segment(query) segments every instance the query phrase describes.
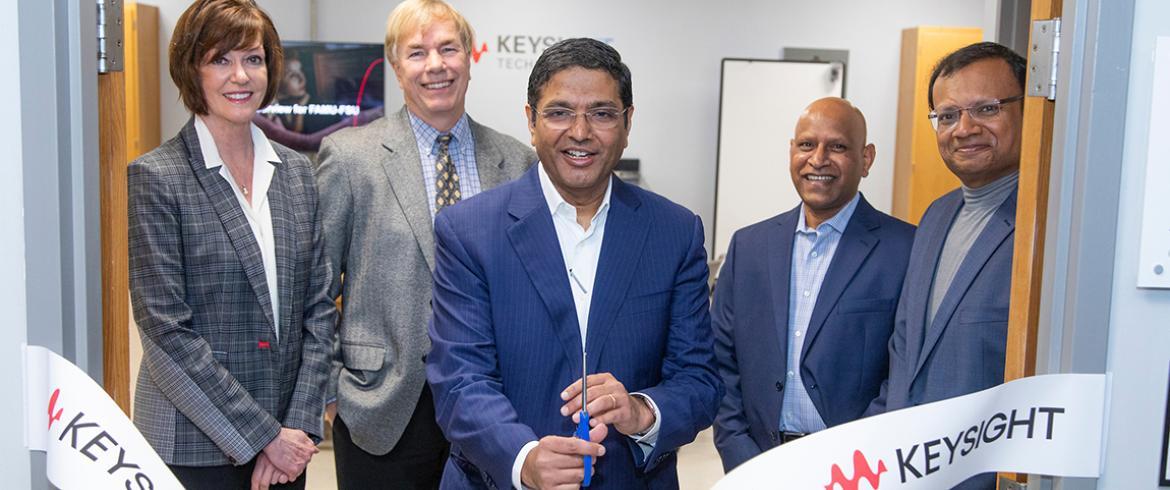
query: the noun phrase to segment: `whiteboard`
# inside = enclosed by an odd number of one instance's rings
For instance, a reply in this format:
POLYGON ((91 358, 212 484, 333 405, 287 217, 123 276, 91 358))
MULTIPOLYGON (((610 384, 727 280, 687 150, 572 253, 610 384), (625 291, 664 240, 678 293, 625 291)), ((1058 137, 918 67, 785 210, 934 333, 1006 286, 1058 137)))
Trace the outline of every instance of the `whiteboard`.
POLYGON ((843 97, 844 67, 837 63, 768 60, 723 59, 722 70, 716 180, 713 259, 721 260, 735 231, 790 209, 800 202, 792 183, 789 170, 789 146, 798 117, 807 105, 817 99, 829 96, 843 97))

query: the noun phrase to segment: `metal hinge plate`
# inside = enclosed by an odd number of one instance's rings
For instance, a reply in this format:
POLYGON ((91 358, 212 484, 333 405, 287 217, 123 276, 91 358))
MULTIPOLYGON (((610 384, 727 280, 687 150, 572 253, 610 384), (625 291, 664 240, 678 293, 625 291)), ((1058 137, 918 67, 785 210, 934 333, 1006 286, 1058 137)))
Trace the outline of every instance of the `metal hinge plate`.
POLYGON ((123 70, 123 0, 97 0, 98 69, 99 73, 119 72, 123 70))
POLYGON ((1028 83, 1027 96, 1045 97, 1049 100, 1056 100, 1056 92, 1059 48, 1060 44, 1060 18, 1045 20, 1032 21, 1030 51, 1028 55, 1028 83))

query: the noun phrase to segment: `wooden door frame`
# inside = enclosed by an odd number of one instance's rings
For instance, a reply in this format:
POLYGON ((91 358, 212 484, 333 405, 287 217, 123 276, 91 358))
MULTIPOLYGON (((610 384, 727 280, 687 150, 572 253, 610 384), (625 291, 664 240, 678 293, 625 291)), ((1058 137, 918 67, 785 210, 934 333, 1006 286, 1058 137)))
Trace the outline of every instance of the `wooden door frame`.
MULTIPOLYGON (((1008 338, 1005 363, 1005 382, 1035 374, 1036 345, 1047 216, 1049 183, 1052 154, 1053 125, 1056 103, 1043 97, 1030 96, 1025 98, 1024 108, 1019 185, 1017 204, 1008 338)), ((1059 17, 1062 0, 1037 0, 1032 3, 1032 20, 1038 20, 1059 17)))
MULTIPOLYGON (((126 165, 127 161, 127 135, 126 126, 127 112, 125 71, 98 74, 99 182, 100 194, 101 275, 103 388, 126 414, 130 414, 129 346, 128 233, 126 165)), ((135 2, 129 0, 123 3, 124 8, 135 2)), ((119 29, 127 24, 122 22, 119 29)))
POLYGON ((103 356, 103 387, 125 413, 130 414, 129 384, 128 295, 128 238, 126 163, 126 132, 125 77, 122 71, 98 75, 99 103, 99 165, 101 197, 100 214, 101 218, 102 310, 103 356))
MULTIPOLYGON (((1013 265, 1004 376, 1006 382, 1035 374, 1044 259, 1044 255, 1052 155, 1053 130, 1056 102, 1043 97, 1027 96, 1024 103, 1019 180, 1014 241, 1013 265)), ((1061 16, 1062 0, 1033 0, 1031 7, 1031 21, 1051 19, 1061 16)), ((1025 474, 1003 473, 1003 477, 1022 482, 1028 481, 1025 474)), ((1027 57, 1052 55, 1049 53, 1035 53, 1030 48, 1027 57)), ((1033 81, 1030 72, 1026 86, 1030 86, 1033 81)), ((1035 39, 1029 39, 1029 48, 1033 45, 1035 39)))

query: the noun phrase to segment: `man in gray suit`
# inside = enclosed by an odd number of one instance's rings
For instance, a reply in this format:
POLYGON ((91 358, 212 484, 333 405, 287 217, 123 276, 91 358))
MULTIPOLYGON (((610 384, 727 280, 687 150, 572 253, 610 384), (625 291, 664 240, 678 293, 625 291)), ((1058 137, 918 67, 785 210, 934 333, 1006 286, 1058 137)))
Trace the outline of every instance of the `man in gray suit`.
POLYGON ((318 179, 328 254, 334 266, 333 295, 343 297, 343 319, 339 325, 340 351, 336 357, 329 396, 335 398, 334 439, 339 488, 437 488, 449 447, 436 423, 432 397, 426 385, 423 359, 430 348, 426 327, 431 314, 431 271, 434 265, 432 219, 445 207, 519 176, 537 157, 527 145, 472 121, 463 110, 474 34, 464 17, 441 0, 409 0, 397 6, 388 19, 385 51, 404 95, 405 107, 363 127, 342 130, 322 141, 318 179))

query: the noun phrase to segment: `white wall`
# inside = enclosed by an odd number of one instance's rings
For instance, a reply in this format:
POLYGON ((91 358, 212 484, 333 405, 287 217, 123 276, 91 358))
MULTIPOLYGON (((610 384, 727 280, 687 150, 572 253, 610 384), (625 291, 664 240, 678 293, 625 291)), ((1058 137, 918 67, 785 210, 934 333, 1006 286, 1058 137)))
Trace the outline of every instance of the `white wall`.
MULTIPOLYGON (((502 69, 496 39, 502 35, 609 37, 632 69, 637 112, 627 156, 643 159, 643 180, 650 188, 700 213, 709 228, 713 214, 720 60, 725 57, 778 58, 783 47, 814 47, 850 50, 846 95, 866 113, 879 158, 861 188, 876 207, 887 211, 891 206, 900 40, 901 29, 919 25, 990 26, 988 5, 996 0, 899 0, 886 2, 770 0, 749 0, 733 2, 595 0, 590 2, 498 0, 490 1, 450 0, 473 23, 481 42, 487 42, 490 50, 473 68, 467 109, 474 118, 527 142, 529 138, 522 113, 529 70, 502 69)), ((379 42, 383 41, 385 17, 397 2, 385 0, 317 0, 317 41, 379 42)), ((284 39, 307 39, 309 34, 308 0, 267 0, 259 3, 268 9, 284 39)), ((175 134, 187 118, 163 64, 163 135, 175 134)), ((168 37, 187 0, 155 0, 160 6, 160 30, 168 37)), ((786 166, 788 134, 779 134, 772 140, 760 142, 760 156, 786 166)), ((396 87, 390 88, 386 100, 395 101, 396 87)), ((778 202, 777 212, 796 203, 778 202)), ((534 62, 536 55, 516 56, 534 62)), ((783 87, 759 87, 763 90, 779 90, 783 87)))
MULTIPOLYGON (((984 3, 966 0, 905 0, 885 2, 830 0, 819 2, 757 0, 734 2, 682 2, 666 0, 532 3, 514 0, 482 2, 452 1, 472 22, 481 40, 489 43, 489 53, 474 66, 468 108, 473 117, 526 141, 528 137, 522 113, 528 70, 503 70, 494 58, 497 36, 513 34, 611 38, 633 72, 636 116, 627 156, 642 158, 644 182, 651 188, 698 212, 709 227, 713 216, 720 62, 723 57, 778 58, 784 46, 848 49, 850 53, 846 94, 869 116, 870 138, 878 147, 878 162, 861 188, 879 209, 891 208, 900 36, 903 28, 919 25, 983 25, 984 3)), ((392 6, 377 0, 319 0, 318 31, 321 40, 351 40, 378 41, 385 15, 392 6)), ((778 134, 774 140, 760 142, 760 156, 786 166, 788 134, 778 134)), ((778 211, 796 203, 775 203, 778 211)), ((763 90, 779 90, 783 87, 759 87, 763 90)))
MULTIPOLYGON (((1160 0, 1137 0, 1134 20, 1126 121, 1125 143, 1121 156, 1122 189, 1139 189, 1135 192, 1121 192, 1118 212, 1117 243, 1110 323, 1107 370, 1113 376, 1109 401, 1103 475, 1097 487, 1103 489, 1156 489, 1167 399, 1168 371, 1170 367, 1170 330, 1166 320, 1170 315, 1170 290, 1145 290, 1136 288, 1139 259, 1139 242, 1143 212, 1168 216, 1166 209, 1143 209, 1143 193, 1151 107, 1154 45, 1156 36, 1170 36, 1170 26, 1164 21, 1170 18, 1170 3, 1160 0)), ((1116 165, 1116 162, 1099 162, 1104 165, 1116 165)))
POLYGON ((24 413, 22 344, 27 342, 25 237, 21 116, 23 101, 19 100, 20 90, 20 76, 18 10, 16 1, 0 2, 0 44, 7 48, 0 50, 0 66, 6 66, 6 76, 0 77, 0 93, 17 95, 15 102, 10 99, 6 117, 0 119, 0 161, 4 162, 5 178, 0 181, 0 229, 5 230, 5 237, 0 242, 0 277, 6 278, 0 284, 0 311, 5 312, 4 325, 0 327, 0 373, 6 373, 0 379, 0 393, 6 394, 0 402, 0 459, 3 463, 4 485, 11 488, 31 488, 30 469, 30 454, 24 444, 24 413))
POLYGON ((983 38, 986 41, 997 41, 999 25, 998 26, 999 16, 1002 6, 998 0, 988 0, 984 2, 983 16, 982 20, 983 38))

